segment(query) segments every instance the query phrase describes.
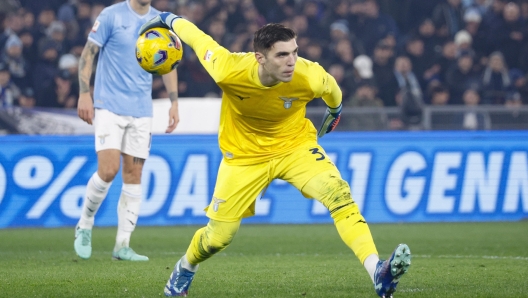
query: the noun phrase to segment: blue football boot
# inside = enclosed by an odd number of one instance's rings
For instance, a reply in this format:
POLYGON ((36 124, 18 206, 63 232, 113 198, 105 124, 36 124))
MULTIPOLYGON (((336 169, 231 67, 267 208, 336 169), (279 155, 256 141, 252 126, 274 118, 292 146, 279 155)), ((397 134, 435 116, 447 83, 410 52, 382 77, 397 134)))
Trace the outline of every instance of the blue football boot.
POLYGON ((387 298, 392 298, 401 276, 407 272, 411 264, 411 252, 409 248, 406 244, 399 244, 394 251, 389 259, 384 261, 380 260, 377 265, 374 275, 374 285, 376 292, 380 297, 387 298))
POLYGON ((181 266, 181 260, 179 260, 170 276, 164 289, 165 296, 182 296, 186 297, 188 293, 189 289, 194 277, 195 273, 186 269, 181 266))

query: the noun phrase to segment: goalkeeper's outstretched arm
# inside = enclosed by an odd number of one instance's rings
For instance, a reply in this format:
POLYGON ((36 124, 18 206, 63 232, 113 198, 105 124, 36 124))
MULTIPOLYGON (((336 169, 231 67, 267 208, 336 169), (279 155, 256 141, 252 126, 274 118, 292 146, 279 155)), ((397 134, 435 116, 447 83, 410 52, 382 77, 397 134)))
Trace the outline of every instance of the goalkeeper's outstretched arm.
POLYGON ((181 40, 192 48, 200 59, 198 59, 217 83, 222 77, 222 73, 218 68, 226 67, 224 58, 229 56, 229 51, 217 43, 213 38, 202 31, 193 23, 174 14, 168 12, 164 12, 146 23, 140 28, 140 35, 151 28, 160 27, 167 28, 176 33, 181 40), (215 63, 204 63, 207 61, 206 56, 214 51, 217 58, 221 56, 224 57, 215 63), (217 69, 213 69, 216 65, 217 69))
POLYGON ((325 102, 327 106, 320 128, 318 130, 318 136, 319 138, 332 131, 333 131, 339 122, 341 116, 342 104, 342 93, 335 79, 331 75, 327 74, 327 88, 325 93, 322 98, 325 102))

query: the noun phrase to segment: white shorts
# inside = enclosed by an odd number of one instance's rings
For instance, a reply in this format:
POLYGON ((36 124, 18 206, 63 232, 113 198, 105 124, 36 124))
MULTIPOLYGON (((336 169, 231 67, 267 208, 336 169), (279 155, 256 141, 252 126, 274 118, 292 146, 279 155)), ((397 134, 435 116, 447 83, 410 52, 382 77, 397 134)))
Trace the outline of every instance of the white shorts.
POLYGON ((130 116, 121 116, 104 109, 95 109, 94 127, 95 129, 95 146, 96 152, 107 149, 116 149, 130 156, 146 159, 148 158, 151 144, 151 139, 152 117, 144 117, 138 118, 130 116))

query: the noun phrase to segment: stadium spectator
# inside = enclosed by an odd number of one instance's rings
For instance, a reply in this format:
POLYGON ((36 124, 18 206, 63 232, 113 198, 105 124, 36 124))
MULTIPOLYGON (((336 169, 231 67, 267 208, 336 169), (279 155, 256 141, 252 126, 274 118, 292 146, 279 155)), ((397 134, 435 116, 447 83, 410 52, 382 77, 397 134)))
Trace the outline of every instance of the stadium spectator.
POLYGON ((0 62, 0 108, 4 108, 13 106, 15 101, 19 97, 20 89, 12 82, 11 78, 11 74, 10 74, 8 65, 0 62))
POLYGON ((23 53, 23 46, 22 42, 16 34, 12 34, 8 39, 5 45, 5 49, 1 55, 0 53, 0 61, 7 65, 10 72, 12 81, 17 87, 22 88, 29 87, 29 77, 30 67, 24 58, 23 53))
POLYGON ((472 9, 467 11, 464 15, 464 19, 465 25, 464 30, 469 33, 471 37, 472 43, 471 42, 472 49, 475 53, 475 57, 476 61, 480 61, 486 55, 487 45, 487 38, 486 33, 481 25, 482 19, 481 15, 475 10, 472 9))
POLYGON ((388 36, 392 36, 395 40, 399 40, 399 30, 393 18, 389 15, 380 12, 378 4, 376 0, 365 0, 354 5, 358 5, 357 11, 353 12, 349 20, 351 29, 363 43, 365 50, 368 55, 372 55, 374 49, 379 40, 386 38, 388 36))
POLYGON ((77 97, 80 91, 75 87, 78 86, 72 83, 75 78, 68 70, 64 69, 59 71, 59 74, 55 78, 55 96, 58 107, 67 108, 77 108, 77 97))
POLYGON ((456 57, 458 57, 463 54, 468 54, 472 56, 475 56, 475 52, 472 48, 472 41, 473 43, 472 36, 465 30, 461 30, 455 34, 454 41, 456 48, 456 57))
POLYGON ((7 16, 5 12, 0 12, 0 49, 3 49, 5 46, 5 44, 10 35, 10 32, 7 30, 6 25, 6 20, 7 16))
POLYGON ((433 56, 426 55, 424 47, 424 41, 417 37, 411 37, 405 42, 405 46, 404 53, 410 60, 413 66, 413 70, 417 77, 422 88, 422 89, 426 87, 431 77, 428 77, 426 72, 432 67, 435 61, 433 56))
POLYGON ((80 27, 75 15, 76 7, 74 1, 68 1, 62 5, 59 9, 57 13, 57 20, 64 24, 65 30, 65 34, 64 38, 67 44, 68 51, 72 44, 74 44, 82 33, 80 30, 80 27))
POLYGON ((301 56, 308 59, 312 61, 316 61, 321 65, 326 68, 330 65, 331 61, 326 57, 328 57, 324 51, 323 44, 322 46, 322 41, 315 39, 317 40, 310 40, 310 41, 306 46, 305 50, 301 52, 302 54, 301 56))
POLYGON ((375 81, 373 77, 374 77, 373 73, 372 68, 373 63, 370 57, 366 55, 360 55, 356 57, 355 58, 353 62, 354 68, 358 76, 358 80, 370 80, 375 81))
MULTIPOLYGON (((425 17, 416 29, 411 31, 408 36, 413 36, 419 39, 423 42, 423 53, 425 61, 434 61, 436 57, 439 48, 443 41, 440 37, 436 35, 436 31, 433 20, 430 18, 425 17)), ((426 76, 425 79, 430 81, 431 77, 430 76, 426 76)))
POLYGON ((179 73, 179 81, 184 82, 179 84, 178 92, 181 97, 219 97, 221 93, 218 87, 201 65, 195 52, 189 49, 185 63, 178 67, 179 73))
POLYGON ((32 79, 32 86, 35 92, 38 106, 44 107, 52 105, 55 99, 49 97, 49 94, 53 94, 54 86, 54 78, 58 71, 57 63, 58 57, 60 51, 61 45, 55 41, 48 39, 43 39, 40 43, 38 49, 38 60, 33 70, 32 79))
POLYGON ((449 40, 442 45, 441 52, 435 63, 438 66, 434 69, 436 72, 434 75, 434 79, 437 79, 444 83, 447 70, 451 68, 452 66, 456 64, 457 52, 457 45, 451 40, 449 40))
POLYGON ((523 103, 518 93, 514 93, 505 101, 505 107, 511 112, 501 116, 499 121, 508 125, 506 127, 517 129, 525 130, 527 126, 528 120, 528 113, 519 111, 519 108, 523 106, 523 103))
POLYGON ((22 8, 18 10, 21 15, 22 13, 24 30, 31 30, 34 28, 35 24, 35 16, 33 12, 32 11, 25 8, 22 8))
POLYGON ((465 10, 474 10, 481 15, 485 14, 491 4, 493 0, 463 0, 462 3, 465 10))
POLYGON ((22 14, 18 11, 16 11, 9 14, 8 15, 6 22, 7 22, 7 28, 9 28, 10 33, 15 35, 20 33, 19 32, 24 28, 24 22, 22 14))
POLYGON ((17 102, 18 106, 25 108, 32 108, 36 106, 36 101, 33 89, 31 87, 27 87, 27 88, 22 89, 19 97, 17 102))
MULTIPOLYGON (((421 93, 419 94, 413 91, 413 87, 410 83, 410 80, 405 80, 405 82, 400 88, 398 94, 397 101, 400 107, 400 117, 401 125, 400 129, 404 128, 408 130, 422 130, 423 128, 422 122, 423 118, 423 112, 424 102, 423 97, 421 93)), ((393 125, 395 123, 393 119, 393 125)))
MULTIPOLYGON (((349 8, 350 4, 348 0, 339 0, 335 1, 331 1, 329 4, 329 8, 326 10, 322 21, 322 25, 328 29, 331 25, 331 24, 337 21, 346 21, 348 26, 348 20, 350 12, 349 8)), ((274 22, 271 19, 267 21, 274 22)), ((348 27, 347 30, 348 32, 348 27)))
POLYGON ((35 65, 38 60, 38 50, 33 36, 30 30, 26 29, 25 29, 20 32, 19 37, 21 41, 23 46, 22 53, 23 56, 25 61, 29 64, 31 70, 35 65))
POLYGON ((37 20, 32 29, 32 33, 35 41, 39 43, 41 39, 47 36, 47 30, 51 23, 56 20, 56 15, 54 10, 49 6, 45 6, 37 15, 37 20))
POLYGON ((401 89, 405 87, 410 94, 415 97, 423 99, 423 93, 417 77, 413 71, 413 66, 410 60, 407 56, 400 56, 396 58, 394 65, 394 76, 385 88, 389 88, 390 94, 394 94, 392 98, 388 98, 386 102, 384 102, 384 106, 396 106, 402 104, 396 102, 396 95, 401 89))
POLYGON ((432 15, 433 22, 434 22, 437 29, 437 34, 442 37, 452 37, 460 30, 464 27, 463 20, 463 9, 462 5, 461 0, 447 0, 446 2, 438 4, 435 8, 432 15))
POLYGON ((515 92, 518 92, 520 96, 522 102, 527 103, 528 97, 528 80, 526 74, 524 74, 521 70, 517 69, 511 69, 509 73, 512 83, 515 89, 515 92))
POLYGON ((473 57, 469 54, 464 54, 457 58, 457 63, 451 66, 448 70, 446 74, 446 78, 445 82, 450 91, 451 96, 452 100, 450 104, 463 104, 462 98, 464 93, 467 89, 473 89, 478 90, 480 87, 480 82, 481 74, 475 70, 474 65, 474 61, 473 57))
POLYGON ((430 89, 430 103, 431 105, 440 106, 444 106, 452 103, 450 101, 451 98, 449 90, 445 85, 439 84, 438 85, 432 86, 430 89))
MULTIPOLYGON (((327 28, 324 28, 322 20, 324 16, 324 9, 322 8, 322 4, 317 1, 313 0, 306 0, 301 3, 302 8, 300 9, 302 10, 301 14, 306 16, 307 22, 307 29, 306 34, 312 39, 319 39, 322 41, 326 41, 328 40, 327 28)), ((259 25, 264 25, 265 21, 264 23, 259 25)))
POLYGON ((482 130, 486 128, 485 118, 485 114, 481 112, 475 111, 474 107, 478 106, 480 102, 480 95, 476 90, 472 89, 467 89, 463 94, 463 102, 466 108, 463 113, 456 115, 460 115, 458 119, 456 117, 454 120, 455 124, 461 125, 458 127, 465 130, 482 130))
POLYGON ((91 13, 92 7, 90 0, 79 0, 76 4, 76 17, 79 28, 79 34, 77 42, 81 42, 83 46, 87 36, 87 35, 91 28, 93 24, 91 17, 91 13))
MULTIPOLYGON (((365 79, 359 82, 356 87, 355 93, 344 102, 344 107, 353 107, 357 108, 366 107, 374 108, 379 107, 383 107, 383 102, 377 95, 377 88, 372 80, 365 79)), ((342 119, 344 126, 354 130, 384 130, 387 126, 385 112, 371 113, 367 113, 355 115, 351 117, 347 117, 342 119)))
POLYGON ((394 49, 383 41, 379 41, 374 50, 373 59, 373 67, 372 65, 373 74, 376 79, 377 83, 379 87, 379 96, 385 104, 393 101, 396 95, 390 92, 396 91, 396 88, 390 88, 390 84, 394 76, 393 71, 393 63, 394 49))
POLYGON ((521 52, 524 48, 523 45, 527 39, 528 30, 527 29, 525 20, 521 18, 519 6, 515 2, 511 2, 506 4, 503 11, 503 21, 496 27, 492 27, 488 35, 490 39, 491 47, 495 50, 500 51, 504 57, 507 66, 516 68, 520 67, 521 61, 520 63, 521 52))
POLYGON ((335 42, 344 39, 349 39, 351 34, 349 29, 348 26, 348 22, 344 19, 340 19, 330 24, 329 28, 330 32, 330 38, 331 42, 335 42))
POLYGON ((292 18, 295 14, 295 0, 275 0, 275 4, 268 10, 265 16, 267 21, 279 23, 292 18))
POLYGON ((343 65, 346 71, 354 71, 354 67, 353 63, 355 55, 354 52, 351 41, 347 39, 343 39, 338 41, 335 47, 333 52, 330 53, 330 58, 332 59, 332 63, 339 63, 343 65))
POLYGON ((496 51, 490 55, 489 62, 484 72, 482 77, 483 99, 483 103, 488 104, 504 104, 509 94, 513 92, 513 85, 509 73, 509 71, 505 63, 504 57, 502 53, 496 51))
POLYGON ((223 44, 231 44, 235 36, 234 36, 226 30, 225 23, 223 20, 219 19, 212 19, 207 26, 207 30, 206 30, 211 37, 216 41, 223 44))
POLYGON ((66 28, 63 22, 59 21, 53 21, 46 30, 46 38, 40 39, 42 40, 49 39, 55 41, 56 43, 61 45, 60 48, 59 56, 60 56, 68 52, 70 48, 70 46, 69 42, 66 38, 66 28))

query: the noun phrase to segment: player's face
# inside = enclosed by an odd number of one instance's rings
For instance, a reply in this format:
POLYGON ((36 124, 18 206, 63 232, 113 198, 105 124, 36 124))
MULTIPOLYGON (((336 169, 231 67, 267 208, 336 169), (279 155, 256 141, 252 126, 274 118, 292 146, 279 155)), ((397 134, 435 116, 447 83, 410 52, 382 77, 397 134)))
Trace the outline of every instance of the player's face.
POLYGON ((256 53, 257 60, 260 65, 259 70, 259 74, 262 84, 269 86, 274 85, 280 82, 288 82, 292 80, 295 66, 298 56, 298 46, 295 39, 286 42, 280 41, 275 43, 271 48, 266 55, 260 53, 256 53))

